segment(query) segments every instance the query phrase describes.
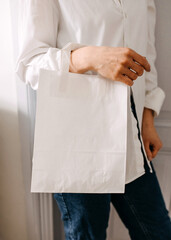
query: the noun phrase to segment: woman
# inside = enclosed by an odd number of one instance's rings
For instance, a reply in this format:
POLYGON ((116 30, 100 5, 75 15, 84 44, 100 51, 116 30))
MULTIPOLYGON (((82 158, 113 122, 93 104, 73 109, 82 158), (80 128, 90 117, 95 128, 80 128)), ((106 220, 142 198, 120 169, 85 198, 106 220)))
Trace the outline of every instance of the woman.
MULTIPOLYGON (((111 81, 117 86, 127 86, 129 101, 125 101, 124 109, 117 109, 128 111, 127 126, 127 153, 122 155, 115 154, 110 160, 110 164, 105 172, 100 170, 102 166, 96 161, 91 165, 93 169, 98 168, 97 181, 88 178, 89 171, 81 165, 74 172, 74 167, 67 169, 65 174, 61 173, 59 168, 57 173, 63 175, 63 179, 52 189, 50 186, 56 175, 48 159, 52 178, 43 178, 43 174, 47 173, 47 169, 42 170, 42 175, 33 170, 32 187, 32 192, 54 192, 54 197, 59 207, 64 225, 66 239, 88 240, 105 240, 108 223, 111 202, 116 209, 123 222, 128 229, 131 239, 136 240, 146 239, 171 240, 171 223, 151 160, 155 157, 162 145, 154 126, 154 117, 159 114, 165 95, 161 88, 157 87, 157 75, 154 63, 156 56, 154 33, 155 23, 155 6, 153 0, 130 1, 122 0, 103 0, 99 1, 93 0, 80 1, 58 0, 29 0, 23 2, 22 12, 23 16, 21 29, 22 39, 21 49, 16 67, 16 71, 21 80, 30 85, 34 90, 38 90, 39 80, 39 73, 40 69, 60 71, 68 73, 68 79, 74 72, 80 79, 82 74, 87 77, 98 74, 111 81), (76 173, 87 174, 86 184, 79 178, 73 187, 69 186, 66 191, 57 187, 66 180, 65 175, 70 174, 74 183, 76 173), (45 179, 49 186, 45 183, 45 179)), ((126 139, 118 136, 118 142, 122 147, 126 139)), ((122 94, 117 93, 119 97, 117 104, 125 98, 122 94)), ((78 154, 76 161, 82 156, 78 154)))

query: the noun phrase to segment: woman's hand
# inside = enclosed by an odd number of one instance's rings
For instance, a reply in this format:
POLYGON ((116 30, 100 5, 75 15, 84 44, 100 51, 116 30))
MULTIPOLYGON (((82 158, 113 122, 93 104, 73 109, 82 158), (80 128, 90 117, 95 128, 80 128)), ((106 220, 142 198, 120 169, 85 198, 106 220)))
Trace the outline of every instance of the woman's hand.
POLYGON ((88 70, 92 70, 97 72, 103 76, 103 77, 108 78, 112 80, 119 81, 131 86, 133 85, 133 81, 137 79, 137 77, 142 75, 145 70, 150 72, 150 65, 145 57, 137 53, 133 50, 129 48, 123 47, 119 47, 97 46, 90 46, 77 49, 72 52, 71 61, 71 67, 70 71, 76 72, 78 73, 82 73, 88 70))
POLYGON ((157 133, 156 129, 154 125, 154 114, 153 114, 151 109, 145 108, 144 109, 142 125, 142 136, 146 153, 149 160, 150 161, 155 157, 162 146, 162 143, 157 133))

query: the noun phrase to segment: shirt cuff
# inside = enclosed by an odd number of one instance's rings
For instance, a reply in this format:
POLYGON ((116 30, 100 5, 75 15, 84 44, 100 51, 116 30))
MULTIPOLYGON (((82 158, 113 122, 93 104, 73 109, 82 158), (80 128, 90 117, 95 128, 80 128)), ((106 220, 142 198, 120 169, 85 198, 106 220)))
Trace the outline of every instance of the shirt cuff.
POLYGON ((155 89, 149 92, 147 90, 146 94, 144 107, 154 110, 154 116, 158 116, 160 112, 162 106, 165 98, 165 93, 161 88, 157 87, 155 89))

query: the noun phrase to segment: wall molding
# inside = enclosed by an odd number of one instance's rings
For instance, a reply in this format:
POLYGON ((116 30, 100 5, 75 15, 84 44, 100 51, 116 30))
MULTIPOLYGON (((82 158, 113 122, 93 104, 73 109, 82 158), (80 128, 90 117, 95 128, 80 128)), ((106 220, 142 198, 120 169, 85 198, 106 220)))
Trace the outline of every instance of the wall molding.
MULTIPOLYGON (((156 128, 161 132, 161 131, 165 131, 164 134, 167 130, 165 129, 168 128, 168 139, 171 139, 171 111, 161 111, 158 117, 156 117, 154 123, 156 128)), ((167 147, 163 146, 161 150, 160 150, 158 154, 163 155, 171 155, 171 146, 167 147)))
POLYGON ((168 155, 166 156, 171 155, 171 148, 167 148, 163 147, 158 153, 158 154, 163 155, 168 155))
POLYGON ((161 111, 158 117, 155 118, 155 126, 158 127, 171 128, 171 111, 161 111))

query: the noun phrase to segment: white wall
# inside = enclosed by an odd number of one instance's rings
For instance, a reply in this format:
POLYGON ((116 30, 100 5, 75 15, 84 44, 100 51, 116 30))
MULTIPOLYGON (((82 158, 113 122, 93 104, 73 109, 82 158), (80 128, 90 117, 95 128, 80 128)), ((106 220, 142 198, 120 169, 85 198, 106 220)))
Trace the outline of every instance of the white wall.
POLYGON ((0 46, 1 47, 0 54, 0 124, 0 219, 0 240, 27 240, 27 228, 25 206, 25 191, 23 185, 22 167, 21 163, 20 146, 18 126, 17 98, 16 93, 16 82, 13 71, 12 39, 11 35, 10 22, 10 13, 9 2, 7 1, 0 0, 0 27, 1 31, 0 46))

